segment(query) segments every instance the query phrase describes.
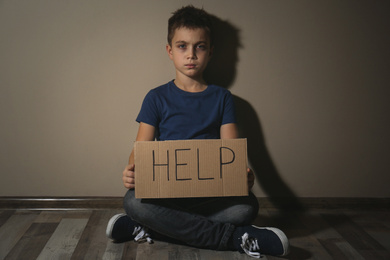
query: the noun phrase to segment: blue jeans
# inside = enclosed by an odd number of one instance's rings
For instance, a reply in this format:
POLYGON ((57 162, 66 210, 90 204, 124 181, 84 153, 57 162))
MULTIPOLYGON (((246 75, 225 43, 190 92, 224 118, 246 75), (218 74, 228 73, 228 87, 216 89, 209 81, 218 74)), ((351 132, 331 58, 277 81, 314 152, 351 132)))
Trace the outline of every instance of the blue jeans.
POLYGON ((157 233, 194 247, 205 248, 217 250, 228 250, 228 242, 236 226, 250 225, 252 221, 256 218, 259 208, 257 199, 251 192, 249 196, 239 197, 198 198, 170 199, 135 199, 134 190, 129 190, 124 197, 124 208, 128 216, 132 218, 133 220, 157 233))

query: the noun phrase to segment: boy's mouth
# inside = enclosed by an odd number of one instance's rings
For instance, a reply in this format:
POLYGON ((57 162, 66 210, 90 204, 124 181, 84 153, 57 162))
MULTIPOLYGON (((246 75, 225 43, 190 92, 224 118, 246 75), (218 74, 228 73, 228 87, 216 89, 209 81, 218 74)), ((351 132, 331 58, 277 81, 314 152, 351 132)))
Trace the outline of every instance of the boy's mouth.
POLYGON ((194 64, 185 64, 185 67, 191 69, 195 68, 197 66, 194 64))

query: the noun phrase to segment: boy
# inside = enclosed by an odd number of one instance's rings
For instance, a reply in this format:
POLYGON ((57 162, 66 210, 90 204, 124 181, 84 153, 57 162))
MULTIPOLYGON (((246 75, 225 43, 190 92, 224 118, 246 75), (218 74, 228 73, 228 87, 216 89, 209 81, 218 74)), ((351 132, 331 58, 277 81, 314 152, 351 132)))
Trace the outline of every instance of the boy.
MULTIPOLYGON (((168 25, 168 42, 166 49, 169 57, 173 62, 176 72, 176 77, 173 81, 152 90, 146 96, 137 119, 140 124, 136 140, 141 141, 164 140, 238 138, 233 99, 231 93, 226 89, 213 85, 208 85, 203 78, 203 73, 211 57, 213 50, 213 33, 209 15, 202 9, 198 9, 192 6, 188 6, 177 10, 169 20, 168 25)), ((260 254, 281 255, 287 254, 289 245, 287 238, 281 230, 274 228, 261 228, 249 225, 258 214, 258 201, 251 191, 248 197, 196 198, 174 199, 136 199, 134 195, 135 181, 135 174, 134 156, 132 151, 129 160, 129 164, 123 172, 123 178, 124 186, 129 189, 124 199, 124 207, 127 214, 118 214, 111 218, 107 227, 107 237, 118 241, 146 239, 151 242, 147 229, 151 230, 153 236, 165 237, 195 247, 219 250, 236 250, 254 257, 260 257, 260 254)), ((248 167, 248 190, 254 185, 254 174, 248 167)))

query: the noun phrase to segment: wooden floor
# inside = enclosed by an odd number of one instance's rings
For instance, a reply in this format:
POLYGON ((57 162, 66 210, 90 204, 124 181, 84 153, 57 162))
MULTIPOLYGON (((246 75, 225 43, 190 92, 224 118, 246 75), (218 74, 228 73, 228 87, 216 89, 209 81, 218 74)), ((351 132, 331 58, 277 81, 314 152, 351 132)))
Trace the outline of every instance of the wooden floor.
MULTIPOLYGON (((116 244, 106 238, 105 231, 108 220, 114 214, 121 213, 122 209, 74 210, 0 210, 0 259, 145 259, 219 259, 223 260, 238 259, 254 259, 236 252, 221 252, 199 249, 157 241, 153 244, 136 244, 134 241, 116 244)), ((273 208, 261 209, 255 224, 262 226, 275 226, 284 230, 290 240, 291 248, 290 254, 283 259, 390 259, 390 210, 386 209, 365 210, 357 209, 315 209, 309 210, 304 213, 288 212, 281 214, 273 208)), ((263 259, 282 259, 276 257, 264 256, 263 259)))

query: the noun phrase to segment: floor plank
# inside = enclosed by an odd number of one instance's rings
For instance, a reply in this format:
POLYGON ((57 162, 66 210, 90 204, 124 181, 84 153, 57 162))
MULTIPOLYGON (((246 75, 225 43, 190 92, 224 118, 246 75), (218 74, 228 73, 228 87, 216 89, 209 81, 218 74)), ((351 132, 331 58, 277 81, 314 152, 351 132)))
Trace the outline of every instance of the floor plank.
POLYGON ((9 217, 7 221, 0 227, 0 236, 1 240, 0 247, 0 259, 3 259, 12 249, 18 242, 29 228, 33 221, 37 217, 37 213, 32 212, 31 214, 15 214, 9 217))
POLYGON ((125 244, 123 243, 114 243, 110 241, 108 241, 102 259, 106 260, 110 260, 121 259, 123 250, 125 246, 125 244))
POLYGON ((300 216, 301 220, 310 231, 320 243, 333 259, 362 259, 362 256, 332 227, 323 219, 320 213, 322 211, 312 211, 300 216))
MULTIPOLYGON (((232 260, 248 260, 253 259, 253 258, 246 255, 247 254, 242 254, 238 252, 226 251, 203 250, 200 250, 199 255, 200 255, 200 259, 227 260, 227 259, 232 260)), ((268 258, 264 256, 262 259, 265 260, 268 258)))
POLYGON ((136 258, 138 246, 138 243, 137 243, 133 241, 127 241, 129 242, 125 242, 125 244, 123 250, 122 260, 135 260, 136 258))
POLYGON ((169 251, 171 246, 173 246, 174 245, 164 242, 156 241, 152 244, 146 243, 139 244, 137 248, 137 252, 136 259, 138 260, 159 259, 163 260, 167 260, 169 259, 168 254, 169 251))
POLYGON ((388 212, 380 211, 355 211, 345 210, 344 213, 350 218, 358 225, 364 229, 368 234, 382 245, 388 251, 390 251, 390 215, 388 212))
POLYGON ((77 260, 80 259, 101 259, 105 251, 104 251, 107 245, 107 238, 100 234, 105 234, 107 224, 110 218, 119 212, 111 210, 104 211, 98 210, 100 211, 95 211, 90 215, 89 220, 80 239, 74 252, 71 259, 77 260))
POLYGON ((365 260, 364 259, 361 254, 348 243, 349 242, 343 241, 338 241, 334 243, 341 251, 345 255, 347 259, 361 260, 365 260))
MULTIPOLYGON (((0 259, 127 259, 131 260, 154 259, 182 260, 197 259, 227 260, 238 259, 253 259, 248 256, 237 252, 206 250, 154 240, 154 244, 144 243, 140 244, 130 241, 123 243, 114 243, 106 238, 105 231, 108 221, 113 215, 124 212, 122 209, 113 209, 77 210, 0 210, 0 259)), ((285 257, 262 256, 262 259, 276 260, 285 259, 384 259, 390 259, 390 210, 386 209, 377 210, 347 209, 314 209, 303 212, 287 211, 280 212, 274 208, 262 208, 254 224, 261 226, 274 226, 282 229, 290 239, 290 254, 285 257)))
POLYGON ((15 212, 15 210, 5 210, 0 212, 0 228, 15 212))
POLYGON ((53 233, 57 227, 59 223, 33 223, 24 235, 5 258, 5 260, 12 259, 36 259, 53 233))
POLYGON ((89 219, 62 219, 60 223, 50 239, 45 246, 40 254, 37 259, 70 259, 82 233, 89 219))
POLYGON ((350 218, 343 214, 337 213, 338 214, 332 213, 334 214, 320 214, 332 227, 336 229, 347 242, 361 255, 366 259, 383 259, 383 257, 390 259, 390 255, 384 247, 377 241, 368 234, 364 229, 353 222, 350 218))

